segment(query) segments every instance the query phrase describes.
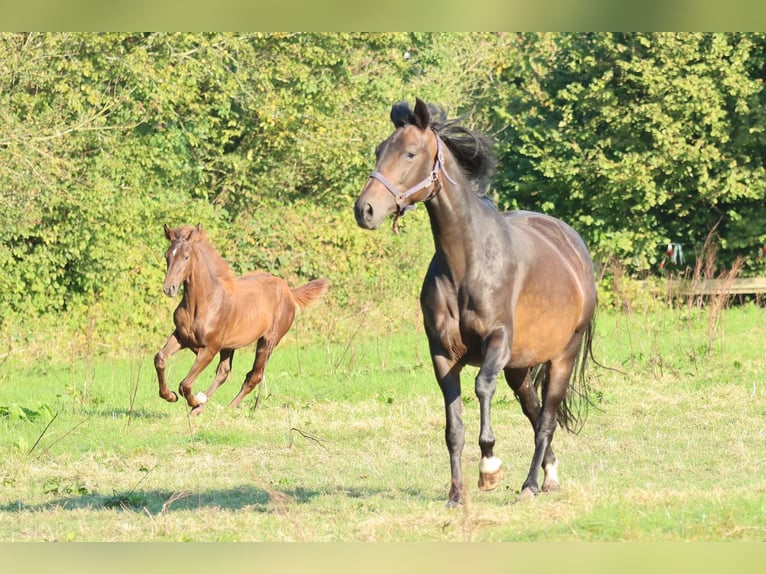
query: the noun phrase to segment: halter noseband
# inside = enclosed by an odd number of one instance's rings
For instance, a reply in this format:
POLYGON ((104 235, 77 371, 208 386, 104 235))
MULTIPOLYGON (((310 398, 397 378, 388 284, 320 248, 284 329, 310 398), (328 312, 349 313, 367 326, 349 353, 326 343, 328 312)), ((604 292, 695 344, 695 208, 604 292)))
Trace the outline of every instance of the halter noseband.
POLYGON ((439 175, 440 170, 451 184, 457 184, 444 169, 444 159, 441 139, 434 130, 437 146, 437 152, 433 167, 429 175, 423 180, 406 190, 402 191, 378 171, 373 171, 368 177, 379 181, 393 195, 397 208, 394 220, 393 227, 394 231, 398 233, 398 219, 404 215, 407 211, 416 209, 414 204, 405 204, 406 200, 419 191, 431 185, 435 186, 429 195, 423 201, 428 201, 434 198, 442 190, 442 184, 439 175))

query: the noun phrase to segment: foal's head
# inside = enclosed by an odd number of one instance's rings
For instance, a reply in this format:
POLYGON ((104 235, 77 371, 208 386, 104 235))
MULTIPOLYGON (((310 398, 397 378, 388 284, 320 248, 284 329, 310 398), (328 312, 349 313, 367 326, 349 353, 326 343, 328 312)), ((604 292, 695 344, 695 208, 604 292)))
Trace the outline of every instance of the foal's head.
POLYGON ((181 285, 190 275, 192 271, 191 260, 193 253, 193 243, 205 237, 204 232, 199 224, 194 227, 185 226, 171 229, 165 224, 164 229, 166 239, 171 243, 165 254, 167 269, 162 291, 168 296, 172 297, 176 295, 181 285))

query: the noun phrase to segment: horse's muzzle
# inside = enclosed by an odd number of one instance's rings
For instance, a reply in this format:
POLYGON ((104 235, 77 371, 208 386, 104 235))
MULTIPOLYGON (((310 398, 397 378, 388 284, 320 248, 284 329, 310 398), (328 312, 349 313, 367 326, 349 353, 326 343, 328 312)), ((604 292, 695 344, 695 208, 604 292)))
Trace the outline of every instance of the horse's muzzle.
POLYGON ((173 284, 169 285, 163 285, 163 291, 165 295, 169 297, 173 297, 177 294, 178 290, 178 285, 176 284, 173 284))
POLYGON ((372 205, 366 201, 357 200, 357 201, 354 207, 354 212, 357 224, 364 229, 376 229, 380 223, 375 218, 375 211, 372 205))

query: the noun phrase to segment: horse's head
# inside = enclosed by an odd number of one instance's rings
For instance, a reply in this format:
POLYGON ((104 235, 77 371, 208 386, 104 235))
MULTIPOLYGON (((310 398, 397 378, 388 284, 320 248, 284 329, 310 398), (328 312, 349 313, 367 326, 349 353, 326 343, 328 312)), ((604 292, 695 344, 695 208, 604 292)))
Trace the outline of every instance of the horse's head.
POLYGON ((165 238, 171 243, 165 254, 167 269, 162 291, 171 298, 176 295, 181 285, 191 274, 191 260, 193 253, 193 242, 204 233, 199 224, 194 227, 182 227, 171 229, 164 225, 165 238))
POLYGON ((399 216, 416 203, 428 199, 438 191, 441 185, 438 176, 441 143, 436 135, 430 128, 431 119, 428 107, 422 100, 417 99, 414 111, 405 103, 394 104, 391 111, 391 118, 396 130, 376 148, 376 165, 355 204, 354 211, 358 225, 367 229, 377 229, 389 214, 394 213, 399 216))

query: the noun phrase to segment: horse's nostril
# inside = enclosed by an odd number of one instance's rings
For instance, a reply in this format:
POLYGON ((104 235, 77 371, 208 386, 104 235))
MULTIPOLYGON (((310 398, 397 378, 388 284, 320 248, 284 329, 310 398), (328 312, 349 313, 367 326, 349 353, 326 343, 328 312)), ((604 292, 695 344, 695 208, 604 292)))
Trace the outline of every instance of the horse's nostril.
POLYGON ((365 207, 364 212, 365 218, 368 220, 372 219, 373 215, 373 210, 372 205, 368 203, 365 207))

